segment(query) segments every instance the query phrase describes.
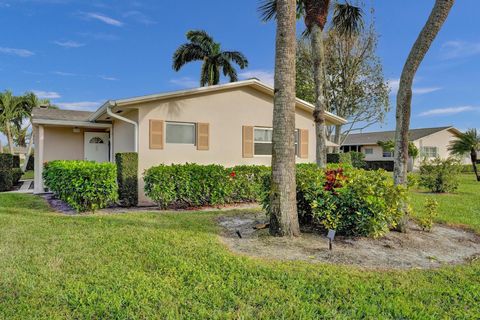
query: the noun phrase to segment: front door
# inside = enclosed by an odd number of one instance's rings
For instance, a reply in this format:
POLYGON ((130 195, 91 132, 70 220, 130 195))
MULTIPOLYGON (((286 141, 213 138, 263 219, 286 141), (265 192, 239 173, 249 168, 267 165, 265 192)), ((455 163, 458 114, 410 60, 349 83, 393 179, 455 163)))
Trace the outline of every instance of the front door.
POLYGON ((109 136, 110 136, 109 132, 84 132, 84 156, 85 160, 89 161, 104 162, 109 162, 109 136))

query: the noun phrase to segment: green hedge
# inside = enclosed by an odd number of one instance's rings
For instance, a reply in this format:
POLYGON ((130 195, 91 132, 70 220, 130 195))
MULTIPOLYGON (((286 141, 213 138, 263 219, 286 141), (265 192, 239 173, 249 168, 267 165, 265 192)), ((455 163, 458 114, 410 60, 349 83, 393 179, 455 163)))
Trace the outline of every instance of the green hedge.
POLYGON ((12 170, 10 169, 0 169, 0 192, 9 191, 12 189, 13 185, 13 179, 12 170))
POLYGON ((365 154, 361 152, 356 152, 352 151, 347 153, 351 154, 350 155, 351 159, 351 163, 353 167, 361 169, 365 169, 366 167, 365 154))
POLYGON ((443 193, 456 191, 459 185, 458 176, 462 169, 458 161, 454 159, 446 159, 434 158, 436 159, 422 161, 420 167, 420 180, 419 185, 426 188, 430 191, 436 193, 443 193))
POLYGON ((377 161, 366 161, 366 169, 369 170, 377 170, 381 169, 389 172, 393 172, 394 168, 394 161, 388 160, 379 160, 377 161))
POLYGON ((118 190, 116 178, 116 166, 111 163, 100 163, 84 161, 67 161, 60 160, 47 163, 43 172, 43 176, 46 186, 60 199, 64 201, 79 212, 92 211, 105 207, 115 202, 118 197, 118 190))
POLYGON ((137 206, 138 202, 138 154, 134 152, 129 153, 118 153, 115 155, 115 159, 117 167, 117 176, 119 200, 120 205, 127 207, 137 206))
POLYGON ((13 168, 13 156, 12 154, 4 153, 0 153, 0 170, 9 169, 13 168))
POLYGON ((259 200, 262 188, 263 176, 271 171, 267 167, 255 166, 239 166, 231 168, 226 168, 219 165, 200 165, 188 164, 168 165, 162 165, 150 168, 144 172, 145 190, 146 195, 150 198, 162 208, 175 207, 179 208, 215 205, 219 205, 231 203, 250 202, 259 200))
MULTIPOLYGON (((297 190, 297 208, 301 224, 328 229, 335 229, 338 234, 345 235, 379 237, 395 227, 402 216, 401 206, 406 200, 406 189, 394 186, 390 175, 384 171, 369 171, 351 168, 340 168, 323 170, 311 165, 299 165, 296 172, 297 190)), ((263 204, 265 209, 269 211, 270 178, 266 177, 265 185, 263 204)))

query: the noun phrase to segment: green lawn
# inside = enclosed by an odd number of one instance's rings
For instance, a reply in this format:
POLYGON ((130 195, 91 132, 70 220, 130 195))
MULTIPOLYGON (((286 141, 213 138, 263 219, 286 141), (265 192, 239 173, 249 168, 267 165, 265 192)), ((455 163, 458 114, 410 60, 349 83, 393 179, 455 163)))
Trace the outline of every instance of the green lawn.
POLYGON ((30 171, 27 171, 23 174, 21 179, 23 180, 30 179, 34 179, 34 171, 32 170, 28 170, 30 171))
MULTIPOLYGON (((214 223, 215 213, 199 212, 177 213, 136 213, 116 215, 66 216, 49 211, 41 199, 29 195, 0 194, 0 319, 67 318, 97 319, 102 318, 127 319, 131 318, 242 319, 307 319, 316 318, 345 319, 478 319, 480 312, 480 260, 469 265, 426 271, 417 270, 407 271, 375 272, 353 268, 301 262, 279 262, 258 260, 232 254, 217 240, 218 229, 214 223)), ((467 224, 479 230, 480 222, 480 184, 470 183, 466 180, 458 195, 440 196, 441 219, 448 222, 467 224)), ((422 206, 423 194, 414 194, 415 204, 422 206)))

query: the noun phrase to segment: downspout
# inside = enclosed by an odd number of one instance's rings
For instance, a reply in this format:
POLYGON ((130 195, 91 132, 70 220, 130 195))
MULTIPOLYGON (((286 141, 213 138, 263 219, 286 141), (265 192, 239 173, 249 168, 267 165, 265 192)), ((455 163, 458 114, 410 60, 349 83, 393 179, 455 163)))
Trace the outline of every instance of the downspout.
POLYGON ((134 152, 138 152, 138 123, 134 121, 124 117, 118 115, 112 112, 111 107, 115 107, 117 103, 109 101, 107 106, 106 109, 107 114, 111 117, 131 124, 134 126, 134 152))

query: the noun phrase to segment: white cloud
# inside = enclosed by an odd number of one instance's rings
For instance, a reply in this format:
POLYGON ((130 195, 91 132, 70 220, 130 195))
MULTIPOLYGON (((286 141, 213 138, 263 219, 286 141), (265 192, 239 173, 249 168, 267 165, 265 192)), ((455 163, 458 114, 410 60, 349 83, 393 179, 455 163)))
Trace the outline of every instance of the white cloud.
POLYGON ((133 19, 134 20, 137 22, 147 25, 150 25, 158 23, 140 11, 132 10, 133 11, 129 11, 123 14, 124 17, 133 19))
POLYGON ((35 53, 31 51, 24 49, 12 48, 4 47, 0 47, 0 53, 18 56, 21 57, 29 57, 34 55, 35 53))
POLYGON ((84 16, 89 19, 92 19, 97 20, 112 26, 120 27, 124 25, 124 23, 120 21, 105 15, 97 13, 89 12, 90 13, 85 13, 84 16))
POLYGON ((480 42, 453 41, 446 41, 442 46, 441 50, 441 54, 443 59, 451 59, 471 56, 473 55, 480 54, 480 42))
POLYGON ((101 75, 98 77, 104 80, 111 81, 118 81, 119 79, 115 77, 109 76, 101 75))
POLYGON ((275 85, 274 84, 274 74, 272 71, 260 70, 248 70, 250 71, 241 72, 239 75, 241 79, 247 79, 256 78, 265 83, 271 86, 275 85))
POLYGON ((56 99, 61 97, 62 96, 58 93, 53 91, 51 91, 33 90, 32 91, 38 98, 43 99, 56 99))
POLYGON ((55 103, 56 105, 62 109, 71 110, 91 111, 95 111, 102 103, 102 101, 81 101, 77 102, 61 102, 55 103))
POLYGON ((428 110, 419 114, 419 116, 429 116, 446 115, 450 115, 479 110, 479 108, 478 107, 468 106, 456 106, 458 107, 439 108, 428 110))
POLYGON ((77 76, 77 74, 73 73, 58 71, 53 71, 52 73, 57 75, 64 76, 77 76))
POLYGON ((85 46, 85 44, 69 40, 67 41, 55 41, 53 42, 59 46, 66 48, 77 48, 85 46))
MULTIPOLYGON (((440 87, 418 87, 414 86, 412 89, 413 94, 415 94, 419 95, 431 93, 443 89, 440 87)), ((388 81, 388 85, 390 89, 390 94, 392 95, 396 95, 398 91, 400 82, 400 79, 389 79, 388 81)))
POLYGON ((199 81, 194 79, 190 77, 180 77, 182 78, 171 79, 169 82, 174 85, 181 88, 194 88, 199 86, 199 81))

